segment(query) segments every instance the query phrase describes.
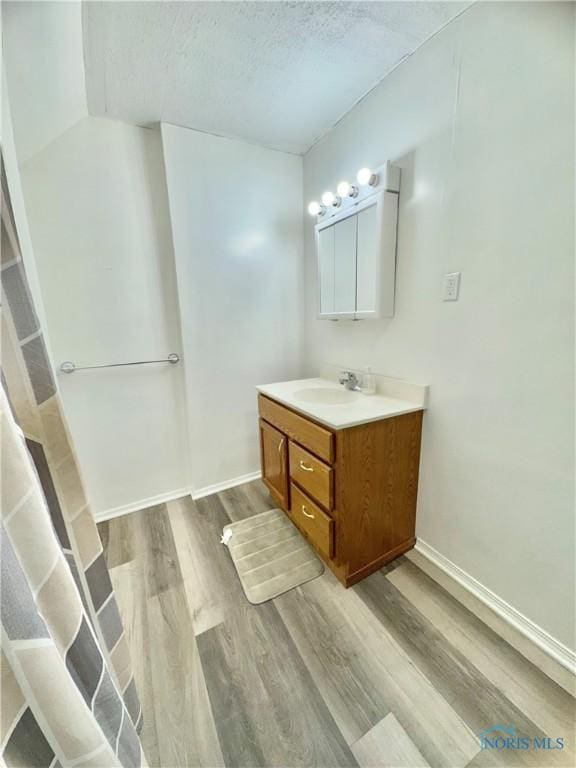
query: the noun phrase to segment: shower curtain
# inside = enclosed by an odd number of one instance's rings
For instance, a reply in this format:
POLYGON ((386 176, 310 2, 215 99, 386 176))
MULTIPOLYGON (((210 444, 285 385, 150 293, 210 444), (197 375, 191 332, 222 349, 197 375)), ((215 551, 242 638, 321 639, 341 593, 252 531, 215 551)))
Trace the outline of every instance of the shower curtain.
POLYGON ((0 746, 2 759, 8 768, 19 766, 129 767, 146 765, 138 735, 143 721, 126 639, 96 527, 88 505, 73 450, 62 414, 59 396, 24 270, 3 163, 1 175, 2 384, 0 393, 2 417, 2 466, 1 595, 1 685, 0 746))

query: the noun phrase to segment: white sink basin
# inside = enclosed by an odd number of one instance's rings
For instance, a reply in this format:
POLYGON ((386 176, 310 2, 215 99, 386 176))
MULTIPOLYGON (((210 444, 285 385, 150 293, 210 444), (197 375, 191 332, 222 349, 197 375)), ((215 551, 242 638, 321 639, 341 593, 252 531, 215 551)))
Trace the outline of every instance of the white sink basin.
POLYGON ((294 399, 304 402, 328 405, 338 405, 347 404, 356 400, 359 396, 358 392, 342 389, 316 387, 318 388, 309 388, 298 390, 293 395, 294 399))
POLYGON ((333 430, 345 429, 359 425, 425 409, 428 387, 385 377, 381 377, 379 382, 382 386, 378 393, 369 396, 360 392, 347 390, 339 386, 332 378, 313 378, 259 385, 256 388, 263 396, 295 410, 333 430))

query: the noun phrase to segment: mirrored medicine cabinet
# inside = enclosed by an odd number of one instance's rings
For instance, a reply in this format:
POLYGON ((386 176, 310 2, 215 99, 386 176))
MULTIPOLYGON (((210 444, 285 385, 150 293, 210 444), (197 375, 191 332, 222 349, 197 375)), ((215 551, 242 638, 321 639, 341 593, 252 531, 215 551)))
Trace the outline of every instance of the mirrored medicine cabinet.
POLYGON ((394 299, 396 260, 396 244, 400 169, 387 163, 382 169, 378 169, 378 188, 370 188, 360 191, 357 198, 343 200, 340 208, 319 216, 315 227, 318 271, 318 318, 333 320, 349 319, 354 320, 392 317, 394 313, 394 299))

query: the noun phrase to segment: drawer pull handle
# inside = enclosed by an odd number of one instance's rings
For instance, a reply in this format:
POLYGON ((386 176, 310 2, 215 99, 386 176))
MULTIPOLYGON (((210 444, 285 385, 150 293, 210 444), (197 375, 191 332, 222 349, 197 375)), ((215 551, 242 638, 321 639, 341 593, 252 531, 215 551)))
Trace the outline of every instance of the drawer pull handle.
POLYGON ((313 467, 308 466, 304 461, 300 460, 299 464, 301 469, 307 472, 312 472, 314 471, 313 467))
POLYGON ((281 455, 284 445, 284 438, 282 438, 278 445, 278 451, 281 455))
POLYGON ((315 516, 314 515, 307 512, 307 509, 305 505, 302 505, 301 509, 304 515, 307 517, 311 519, 314 519, 315 516))

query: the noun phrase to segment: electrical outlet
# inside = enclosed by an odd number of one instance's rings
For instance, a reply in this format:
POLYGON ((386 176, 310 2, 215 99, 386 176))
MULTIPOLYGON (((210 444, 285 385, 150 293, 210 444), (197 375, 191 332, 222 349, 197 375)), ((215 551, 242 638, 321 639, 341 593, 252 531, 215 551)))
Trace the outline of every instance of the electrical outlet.
POLYGON ((444 273, 442 299, 444 301, 457 301, 459 296, 459 292, 461 273, 459 272, 452 273, 444 273))

